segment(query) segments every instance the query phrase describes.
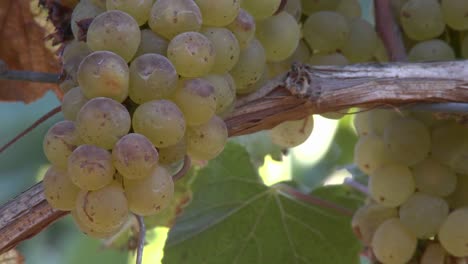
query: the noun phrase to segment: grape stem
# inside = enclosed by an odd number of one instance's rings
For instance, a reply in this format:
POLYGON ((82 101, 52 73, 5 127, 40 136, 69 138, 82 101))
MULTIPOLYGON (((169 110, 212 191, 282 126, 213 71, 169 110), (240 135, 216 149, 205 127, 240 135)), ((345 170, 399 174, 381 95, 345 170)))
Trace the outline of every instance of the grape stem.
POLYGON ((136 264, 142 264, 143 253, 145 244, 146 228, 143 216, 134 214, 137 219, 139 228, 138 239, 137 255, 136 260, 136 264))
POLYGON ((349 177, 344 180, 344 184, 349 186, 354 189, 368 196, 370 195, 368 188, 360 183, 354 180, 353 178, 349 177))
POLYGON ((27 81, 45 83, 59 83, 60 78, 60 74, 54 73, 37 72, 29 71, 9 70, 4 61, 0 60, 0 79, 9 80, 27 81))
POLYGON ((172 177, 173 181, 175 182, 179 180, 185 176, 188 171, 191 167, 191 159, 187 154, 184 159, 184 163, 182 168, 174 175, 172 177))

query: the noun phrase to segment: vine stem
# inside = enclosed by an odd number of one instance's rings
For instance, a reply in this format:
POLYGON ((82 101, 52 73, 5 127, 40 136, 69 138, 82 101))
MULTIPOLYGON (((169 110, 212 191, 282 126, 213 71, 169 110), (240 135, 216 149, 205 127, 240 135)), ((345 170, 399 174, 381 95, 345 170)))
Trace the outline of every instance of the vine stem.
POLYGON ((137 255, 136 260, 136 264, 142 264, 143 254, 145 244, 146 240, 145 238, 146 236, 146 227, 145 225, 143 216, 134 214, 137 219, 139 228, 138 239, 137 255))

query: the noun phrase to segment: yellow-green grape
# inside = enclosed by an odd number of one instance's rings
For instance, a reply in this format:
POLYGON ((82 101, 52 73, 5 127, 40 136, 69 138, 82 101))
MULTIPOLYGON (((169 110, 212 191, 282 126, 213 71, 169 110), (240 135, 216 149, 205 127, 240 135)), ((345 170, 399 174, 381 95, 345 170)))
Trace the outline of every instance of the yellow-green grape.
POLYGON ((283 9, 284 11, 288 13, 292 16, 299 22, 302 16, 302 5, 301 0, 288 0, 285 5, 283 9))
POLYGON ((83 190, 97 190, 107 185, 112 182, 115 171, 115 168, 113 167, 111 154, 107 150, 91 145, 81 145, 72 152, 68 159, 68 165, 67 172, 72 182, 83 190))
POLYGON ((170 40, 177 35, 189 31, 199 31, 202 24, 202 15, 200 10, 196 3, 192 0, 157 0, 154 4, 151 10, 148 24, 152 31, 170 40))
POLYGON ((55 124, 49 129, 44 137, 43 143, 43 147, 44 153, 47 159, 55 166, 61 169, 66 169, 67 165, 67 160, 73 151, 81 142, 74 122, 66 120, 67 121, 61 121, 55 124))
POLYGON ((212 74, 202 77, 212 85, 214 89, 214 93, 216 100, 216 109, 215 113, 218 114, 224 113, 235 100, 236 98, 236 91, 234 82, 230 74, 227 73, 222 75, 216 74, 212 74))
POLYGON ((137 51, 134 57, 138 57, 144 54, 151 53, 162 54, 160 55, 166 56, 167 52, 167 49, 169 41, 149 29, 145 29, 141 30, 141 37, 140 44, 137 51))
POLYGON ((69 91, 73 88, 78 86, 78 83, 69 76, 67 76, 65 80, 60 83, 59 86, 61 90, 63 93, 67 93, 69 91))
POLYGON ((306 43, 302 40, 300 40, 298 45, 296 49, 293 54, 286 59, 282 61, 276 62, 268 62, 267 65, 267 69, 269 78, 274 78, 279 75, 288 71, 289 71, 292 65, 297 62, 306 63, 308 59, 310 56, 310 51, 306 43))
POLYGON ((396 111, 383 109, 376 109, 368 111, 368 116, 371 128, 371 131, 375 134, 381 136, 383 136, 386 127, 392 120, 400 117, 400 116, 396 111))
POLYGON ((334 53, 330 54, 315 54, 310 57, 308 63, 311 65, 345 65, 349 64, 349 62, 347 58, 340 53, 334 53))
POLYGON ((449 212, 449 207, 446 201, 439 197, 430 195, 423 193, 415 193, 399 207, 399 215, 400 221, 420 239, 427 239, 436 235, 439 229, 449 212))
POLYGON ((77 41, 78 40, 73 40, 66 45, 62 54, 62 61, 63 69, 67 74, 69 76, 74 80, 76 80, 78 69, 81 62, 84 58, 92 52, 89 48, 85 42, 77 41))
POLYGON ((358 141, 355 145, 354 150, 354 162, 358 167, 362 171, 367 174, 371 174, 381 167, 394 162, 390 157, 390 156, 383 140, 379 137, 375 135, 371 134, 366 134, 368 135, 360 136, 358 141))
POLYGON ((420 121, 412 118, 401 117, 403 118, 396 118, 389 122, 385 128, 383 137, 385 144, 389 150, 389 154, 398 162, 409 166, 414 165, 423 160, 428 156, 431 148, 431 137, 429 129, 420 121))
POLYGON ((186 127, 186 123, 182 112, 176 104, 168 100, 153 100, 145 103, 139 106, 135 111, 133 115, 132 123, 134 131, 145 136, 157 147, 167 147, 175 144, 181 140, 184 135, 186 127))
POLYGON ((261 21, 257 23, 256 37, 261 43, 265 50, 267 61, 281 61, 286 59, 293 54, 297 47, 301 36, 300 28, 293 16, 288 13, 283 11, 276 15, 261 21))
POLYGON ((209 39, 202 34, 197 32, 185 32, 178 35, 171 40, 168 47, 167 55, 169 59, 174 65, 180 76, 187 77, 199 77, 208 73, 211 71, 215 62, 215 58, 216 54, 214 45, 209 39))
POLYGON ((358 136, 365 136, 373 133, 372 128, 372 126, 370 120, 370 111, 365 111, 365 109, 360 109, 360 111, 364 111, 358 113, 354 115, 353 124, 355 129, 358 136))
POLYGON ((166 57, 158 54, 148 53, 138 57, 132 61, 129 69, 130 73, 130 78, 129 97, 136 103, 141 104, 153 100, 167 98, 171 96, 175 91, 177 89, 178 75, 174 66, 166 57))
POLYGON ((419 41, 435 38, 442 34, 445 28, 445 23, 443 19, 441 7, 437 0, 408 0, 402 7, 400 14, 400 20, 404 31, 409 38, 419 41))
POLYGON ((456 30, 460 31, 468 29, 468 1, 462 0, 441 0, 441 7, 445 22, 448 26, 456 30))
POLYGON ((160 212, 168 206, 172 200, 174 189, 174 184, 171 176, 164 167, 159 166, 150 173, 150 175, 142 179, 134 180, 124 179, 125 193, 127 197, 130 211, 139 215, 147 216, 148 215, 152 215, 160 212))
POLYGON ((456 210, 450 213, 440 228, 438 235, 439 241, 446 251, 452 255, 458 257, 464 257, 468 255, 468 246, 466 241, 468 241, 468 229, 466 225, 468 221, 468 207, 464 207, 456 210))
POLYGON ((187 151, 186 141, 185 138, 184 138, 174 145, 169 146, 164 148, 158 148, 159 156, 159 163, 163 165, 168 165, 173 164, 179 162, 184 159, 185 156, 187 151))
POLYGON ((220 154, 223 150, 227 140, 228 134, 227 128, 225 122, 221 118, 217 116, 213 116, 208 122, 198 126, 193 126, 188 128, 186 136, 187 147, 187 151, 191 158, 197 160, 209 160, 213 159, 220 154))
POLYGON ((415 46, 413 46, 409 52, 408 57, 409 60, 414 62, 437 61, 446 61, 455 59, 455 55, 454 51, 450 45, 444 41, 437 39, 432 39, 434 40, 429 40, 417 43, 415 46))
POLYGON ((65 119, 70 120, 76 120, 77 115, 79 111, 82 107, 88 100, 84 95, 82 92, 80 87, 75 87, 64 94, 61 107, 61 109, 65 119))
POLYGON ((217 103, 216 101, 215 90, 209 81, 201 78, 196 78, 192 79, 184 79, 179 82, 179 86, 173 98, 173 100, 181 110, 184 115, 187 125, 191 126, 203 124, 212 118, 216 111, 217 103))
POLYGON ((431 154, 433 158, 446 165, 451 166, 452 161, 458 149, 468 138, 468 129, 463 126, 459 124, 454 123, 450 123, 434 128, 432 131, 431 150, 431 154))
POLYGON ((468 35, 466 36, 465 36, 462 42, 461 47, 461 53, 463 58, 468 59, 468 35))
POLYGON ((378 38, 377 43, 377 47, 375 50, 373 55, 375 59, 379 62, 388 62, 389 60, 389 56, 386 48, 383 42, 380 38, 378 38))
POLYGON ((106 7, 106 0, 87 0, 91 3, 101 8, 105 9, 106 7))
POLYGON ((349 19, 352 19, 361 17, 361 7, 359 1, 360 0, 341 0, 336 9, 337 12, 341 14, 345 17, 349 19))
POLYGON ((445 249, 438 243, 432 243, 428 245, 427 245, 422 255, 420 260, 420 264, 444 264, 446 263, 446 259, 448 255, 445 249))
POLYGON ((87 43, 91 50, 96 51, 106 50, 111 51, 119 55, 128 63, 134 56, 140 44, 141 34, 138 24, 131 16, 124 12, 117 10, 111 10, 98 15, 91 23, 87 32, 87 43))
MULTIPOLYGON (((89 225, 90 221, 88 218, 86 221, 82 221, 78 216, 76 212, 75 208, 71 211, 71 215, 74 221, 74 222, 80 231, 86 235, 91 237, 101 239, 108 238, 117 233, 120 228, 120 226, 112 230, 107 232, 101 231, 99 231, 89 225)), ((75 201, 74 203, 74 208, 75 206, 75 201)))
POLYGON ((127 109, 121 104, 109 98, 102 97, 98 97, 90 100, 84 105, 78 113, 76 121, 76 125, 78 133, 85 144, 92 144, 107 149, 111 149, 120 138, 128 133, 131 127, 131 118, 127 109))
POLYGON ((76 185, 72 183, 68 175, 67 174, 66 170, 60 169, 52 165, 47 171, 44 176, 43 183, 44 191, 44 195, 47 201, 54 209, 68 211, 74 209, 77 196, 80 189, 76 185))
POLYGON ((388 219, 398 217, 398 212, 396 208, 388 207, 375 203, 370 203, 362 207, 361 207, 354 213, 351 224, 354 231, 360 240, 366 245, 370 245, 373 236, 376 230, 382 223, 388 219))
POLYGON ((343 54, 350 62, 354 63, 365 62, 371 60, 377 47, 378 43, 378 37, 373 27, 370 23, 363 19, 358 18, 352 20, 349 24, 350 33, 348 38, 345 43, 342 47, 341 50, 343 54))
POLYGON ((118 172, 126 179, 140 179, 149 176, 158 164, 158 152, 149 139, 140 134, 134 133, 130 133, 119 140, 115 145, 112 151, 113 164, 118 172))
POLYGON ((302 6, 302 10, 305 15, 311 15, 316 12, 326 10, 335 10, 338 6, 341 0, 301 0, 302 6))
POLYGON ((87 224, 91 227, 100 232, 109 232, 118 229, 127 220, 129 212, 129 206, 123 188, 117 184, 111 184, 98 190, 90 191, 83 190, 79 192, 76 202, 75 212, 80 221, 87 224))
POLYGON ((80 1, 73 10, 70 23, 72 32, 74 37, 78 40, 85 32, 82 31, 78 25, 79 22, 85 20, 90 20, 94 18, 101 13, 105 11, 105 9, 100 8, 92 4, 88 1, 80 1))
POLYGON ((377 259, 383 263, 407 263, 415 253, 417 244, 417 239, 412 232, 405 227, 398 218, 392 218, 387 220, 378 227, 373 237, 371 244, 372 249, 377 259))
POLYGON ((234 21, 227 26, 228 29, 231 30, 238 40, 240 49, 242 50, 249 46, 251 40, 255 38, 256 24, 254 18, 250 14, 241 8, 238 14, 234 21))
POLYGON ((454 153, 450 162, 449 165, 455 172, 464 174, 468 174, 468 164, 466 159, 468 155, 468 143, 465 139, 457 148, 454 153))
POLYGON ((412 169, 415 181, 415 185, 417 190, 425 193, 442 197, 448 196, 450 194, 454 191, 457 185, 457 177, 455 173, 448 167, 440 163, 436 160, 432 158, 428 158, 415 165, 412 169))
POLYGON ((302 29, 304 37, 311 48, 323 52, 331 52, 341 48, 347 41, 350 31, 347 21, 341 14, 329 11, 319 11, 321 12, 314 13, 309 16, 305 22, 302 29))
POLYGON ((242 0, 241 3, 241 7, 249 13, 256 19, 254 20, 262 20, 267 18, 271 16, 277 11, 280 6, 281 2, 281 0, 242 0))
POLYGON ((216 54, 213 66, 211 72, 214 73, 225 73, 232 69, 237 62, 239 58, 240 53, 240 49, 238 41, 235 36, 229 29, 223 28, 208 27, 202 29, 201 33, 210 40, 213 45, 216 54))
POLYGON ((194 0, 200 9, 202 14, 203 21, 203 25, 221 27, 225 26, 231 23, 235 19, 239 12, 240 8, 240 0, 194 0))
POLYGON ((451 209, 459 208, 468 206, 468 175, 458 174, 457 177, 457 181, 455 190, 447 197, 447 200, 451 209))
POLYGON ((253 83, 241 88, 238 87, 237 84, 235 85, 236 89, 236 93, 240 95, 247 94, 251 93, 258 90, 259 89, 269 81, 269 72, 268 67, 265 67, 262 74, 257 82, 253 83))
POLYGON ((239 59, 237 63, 234 67, 230 72, 235 82, 237 91, 244 90, 250 85, 252 85, 258 82, 264 72, 266 65, 266 56, 265 51, 261 43, 257 39, 253 39, 250 43, 248 47, 241 51, 239 59))
POLYGON ((108 97, 122 103, 126 98, 128 94, 129 78, 129 69, 127 63, 121 57, 114 53, 109 51, 96 51, 87 56, 80 65, 78 72, 78 82, 83 93, 87 98, 102 97, 108 97))
POLYGON ((137 1, 133 0, 107 0, 106 3, 107 10, 119 10, 125 12, 133 17, 140 27, 141 26, 146 23, 149 17, 149 14, 154 1, 152 0, 141 0, 137 1))
POLYGON ((415 182, 412 173, 409 168, 403 165, 395 164, 390 164, 379 168, 372 173, 371 173, 369 181, 369 190, 373 199, 385 206, 396 207, 402 204, 412 195, 415 190, 415 182))
POLYGON ((297 146, 305 142, 312 132, 314 125, 313 115, 304 119, 284 122, 276 126, 270 130, 270 136, 273 143, 280 146, 285 148, 289 148, 297 146))

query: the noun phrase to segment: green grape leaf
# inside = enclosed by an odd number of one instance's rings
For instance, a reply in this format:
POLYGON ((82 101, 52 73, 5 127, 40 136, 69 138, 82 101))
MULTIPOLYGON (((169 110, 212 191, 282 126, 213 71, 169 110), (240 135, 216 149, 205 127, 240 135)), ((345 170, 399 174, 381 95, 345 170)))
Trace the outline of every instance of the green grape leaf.
POLYGON ((222 154, 199 171, 196 180, 192 183, 193 200, 171 230, 165 248, 163 263, 167 264, 178 263, 267 263, 271 264, 282 263, 308 263, 335 264, 343 263, 350 264, 359 263, 359 244, 353 235, 350 225, 350 217, 333 210, 312 205, 281 190, 280 185, 269 187, 262 184, 246 150, 237 144, 229 143, 222 154))
POLYGON ((360 192, 357 191, 349 186, 345 185, 330 185, 326 186, 322 186, 312 191, 311 195, 324 199, 346 208, 350 209, 354 211, 356 210, 361 206, 362 206, 366 198, 366 196, 360 192))
POLYGON ((282 160, 282 148, 279 146, 274 144, 268 134, 268 131, 261 131, 256 133, 237 137, 230 139, 232 141, 240 144, 245 147, 251 158, 252 163, 257 166, 263 165, 265 156, 271 155, 272 159, 277 160, 282 160))

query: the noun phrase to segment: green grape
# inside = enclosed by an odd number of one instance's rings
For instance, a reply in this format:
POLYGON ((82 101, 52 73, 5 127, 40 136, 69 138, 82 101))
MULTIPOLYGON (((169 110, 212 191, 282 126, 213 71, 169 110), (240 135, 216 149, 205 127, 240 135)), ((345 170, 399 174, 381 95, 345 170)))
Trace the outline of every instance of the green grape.
POLYGON ((373 56, 378 44, 378 37, 373 27, 370 23, 363 19, 358 18, 352 20, 349 24, 349 36, 345 43, 342 47, 341 50, 343 54, 350 62, 355 63, 370 61, 373 56))
POLYGON ((461 31, 468 29, 468 2, 464 0, 441 0, 441 7, 444 19, 446 24, 450 27, 456 30, 461 31))
POLYGON ((299 22, 302 16, 302 5, 301 0, 288 0, 285 5, 283 9, 284 11, 288 13, 295 18, 296 21, 299 22))
POLYGON ((160 55, 166 56, 167 52, 168 43, 170 43, 166 39, 150 30, 151 29, 145 29, 141 30, 141 37, 140 44, 137 51, 134 57, 138 57, 144 54, 151 53, 162 54, 160 55))
POLYGON ((112 182, 115 171, 112 162, 112 156, 107 150, 91 145, 81 145, 72 152, 68 159, 68 167, 67 171, 70 178, 73 183, 83 190, 96 190, 102 188, 112 182))
POLYGON ((148 21, 150 11, 154 1, 152 0, 141 0, 137 1, 133 0, 107 0, 106 3, 107 10, 119 10, 125 12, 133 17, 139 26, 143 25, 148 21))
POLYGON ((450 194, 455 190, 457 183, 457 177, 455 173, 448 167, 431 158, 428 158, 415 165, 412 169, 415 181, 415 185, 417 190, 425 193, 442 197, 448 196, 450 194))
POLYGON ((129 97, 136 103, 141 104, 153 100, 167 98, 171 96, 175 91, 177 89, 178 75, 174 66, 167 58, 161 55, 149 53, 136 58, 132 61, 129 69, 130 75, 129 97))
POLYGON ((301 0, 302 6, 302 10, 305 15, 311 15, 319 11, 328 10, 335 10, 338 6, 341 0, 301 0))
POLYGON ((468 241, 468 229, 466 225, 468 221, 468 207, 464 207, 456 210, 450 213, 440 228, 438 235, 439 241, 444 248, 449 253, 454 256, 459 257, 464 257, 468 255, 468 246, 466 241, 468 241))
POLYGON ((174 64, 179 74, 184 77, 199 77, 208 73, 211 71, 215 62, 215 56, 216 54, 214 45, 207 37, 197 32, 185 32, 178 35, 171 40, 168 46, 168 50, 167 52, 169 60, 174 64))
POLYGON ((365 109, 361 109, 359 110, 363 112, 360 112, 354 115, 353 124, 355 129, 358 136, 365 136, 373 133, 372 129, 372 125, 370 121, 370 115, 371 111, 366 111, 365 109))
POLYGON ((240 95, 242 95, 252 93, 258 90, 259 89, 269 81, 269 78, 268 73, 269 75, 268 67, 265 67, 261 76, 260 75, 260 79, 254 83, 248 85, 240 88, 235 83, 236 89, 236 93, 240 95))
POLYGON ((347 58, 340 53, 334 53, 330 54, 315 54, 310 57, 308 63, 311 65, 345 65, 349 64, 349 62, 347 58))
POLYGON ((352 220, 352 227, 354 231, 357 235, 360 240, 366 245, 370 245, 373 236, 376 230, 382 223, 388 219, 398 217, 398 212, 396 208, 387 207, 376 203, 371 203, 359 208, 354 214, 352 220))
POLYGON ((417 238, 402 224, 398 218, 392 218, 387 220, 378 227, 373 237, 371 244, 373 252, 378 260, 384 263, 407 263, 415 253, 417 244, 417 238))
POLYGON ((80 190, 77 186, 72 183, 66 171, 58 168, 52 165, 47 171, 44 176, 43 183, 44 191, 44 195, 47 201, 54 209, 68 211, 74 209, 75 203, 78 193, 80 190))
POLYGON ((437 0, 408 0, 402 7, 400 14, 400 19, 403 30, 408 37, 414 40, 421 41, 435 38, 442 34, 445 28, 445 23, 442 15, 441 6, 437 0))
POLYGON ((106 0, 87 0, 94 5, 99 6, 97 7, 101 8, 105 9, 106 7, 106 0))
POLYGON ((191 158, 197 160, 209 160, 213 159, 220 154, 223 150, 227 140, 228 133, 226 125, 222 119, 217 116, 213 116, 207 123, 197 126, 189 127, 187 131, 186 137, 187 147, 187 151, 191 158))
POLYGON ((74 122, 66 120, 67 121, 61 121, 55 124, 49 129, 44 137, 43 144, 43 150, 46 157, 52 164, 58 168, 62 169, 66 169, 67 165, 67 160, 73 151, 81 142, 74 122))
POLYGON ((455 208, 468 207, 468 176, 466 175, 458 174, 457 177, 457 181, 455 190, 447 197, 447 200, 449 204, 450 208, 455 209, 455 208))
POLYGON ((105 11, 105 10, 96 6, 92 4, 88 1, 80 1, 75 7, 73 10, 70 23, 72 32, 76 40, 80 39, 80 37, 86 33, 85 31, 81 30, 78 24, 81 21, 93 19, 98 15, 103 12, 105 11))
POLYGON ((100 232, 109 232, 117 229, 124 224, 128 217, 129 211, 129 202, 128 202, 122 187, 116 184, 111 184, 98 190, 92 191, 87 191, 83 190, 79 192, 76 202, 76 207, 75 207, 77 218, 82 222, 88 224, 92 228, 100 232))
POLYGON ((225 26, 231 23, 235 19, 239 12, 240 8, 240 2, 242 1, 234 0, 194 0, 200 9, 202 14, 203 21, 203 25, 219 27, 225 26))
POLYGON ((201 33, 210 40, 213 45, 216 54, 212 68, 211 72, 220 74, 225 73, 232 69, 238 61, 240 53, 240 49, 239 44, 234 34, 230 30, 223 28, 208 27, 202 29, 201 33))
POLYGON ((200 10, 196 3, 192 0, 157 0, 154 4, 151 10, 148 24, 152 31, 170 40, 177 35, 189 31, 199 31, 202 24, 202 15, 200 10))
POLYGON ((167 165, 174 164, 183 160, 186 154, 187 150, 186 142, 185 138, 184 138, 174 145, 169 146, 164 148, 160 148, 158 149, 159 153, 159 163, 163 165, 167 165))
POLYGON ((391 159, 387 149, 383 140, 379 137, 375 135, 371 134, 367 134, 359 137, 358 141, 355 145, 354 150, 354 162, 358 167, 362 171, 367 174, 371 174, 381 167, 388 164, 393 163, 393 159, 391 159))
POLYGON ((297 62, 306 63, 308 59, 310 56, 310 51, 306 43, 302 40, 300 40, 298 45, 296 49, 292 55, 286 59, 282 61, 276 62, 271 62, 267 63, 267 68, 268 76, 269 78, 273 78, 290 70, 292 64, 297 62))
POLYGON ((119 140, 115 145, 112 151, 113 164, 118 172, 126 179, 141 179, 151 174, 158 164, 158 152, 149 139, 140 134, 134 133, 130 133, 119 140))
POLYGON ((273 143, 280 146, 285 148, 289 148, 297 146, 303 143, 308 139, 312 132, 314 124, 313 116, 310 116, 300 120, 287 121, 280 124, 276 126, 270 130, 270 136, 273 143))
POLYGON ((84 95, 82 92, 80 87, 75 87, 64 94, 61 107, 61 109, 65 119, 70 120, 76 120, 77 115, 80 110, 82 107, 88 100, 84 95))
POLYGON ((256 24, 254 19, 249 13, 242 9, 240 9, 239 13, 233 22, 226 27, 236 36, 238 41, 240 49, 242 50, 249 46, 251 40, 253 40, 255 36, 256 24))
POLYGON ((422 255, 420 260, 420 264, 444 264, 446 263, 447 253, 445 249, 438 243, 432 243, 427 245, 422 255))
POLYGON ((66 79, 59 84, 59 86, 61 90, 64 94, 71 90, 73 88, 78 86, 78 83, 69 76, 66 76, 66 79))
POLYGON ((348 110, 343 111, 345 112, 330 112, 322 113, 319 115, 325 118, 335 120, 339 120, 345 116, 347 114, 348 110))
POLYGON ((400 117, 399 113, 395 111, 391 110, 381 109, 375 109, 368 111, 369 118, 369 122, 371 127, 371 131, 375 134, 379 136, 383 136, 386 127, 392 120, 400 117))
POLYGON ((172 200, 174 191, 174 184, 171 176, 164 167, 158 167, 152 171, 150 175, 142 179, 134 180, 124 179, 125 193, 127 197, 130 210, 134 213, 145 216, 153 215, 162 211, 169 205, 172 200))
POLYGON ((379 168, 370 175, 369 184, 369 190, 373 199, 385 206, 396 207, 402 204, 412 195, 415 190, 415 184, 413 176, 409 168, 403 165, 395 164, 391 165, 386 165, 379 168))
POLYGON ((127 63, 122 58, 116 54, 108 51, 96 51, 87 56, 80 65, 77 76, 78 82, 83 93, 88 98, 101 97, 108 97, 122 103, 126 98, 128 94, 129 78, 129 71, 127 63))
POLYGON ((432 39, 434 40, 429 40, 420 42, 411 48, 408 55, 409 60, 414 62, 437 61, 446 61, 455 59, 455 55, 454 51, 451 46, 446 43, 445 41, 437 39, 432 39))
POLYGON ((235 84, 230 74, 227 73, 222 75, 216 74, 212 74, 204 76, 203 79, 209 82, 213 86, 214 90, 214 95, 216 99, 216 109, 215 113, 218 114, 226 112, 231 104, 235 101, 236 97, 236 91, 235 84))
POLYGON ((383 42, 379 37, 377 40, 377 46, 375 50, 373 55, 375 59, 379 62, 388 62, 389 60, 389 58, 387 50, 383 42))
POLYGON ((198 125, 205 123, 215 114, 217 105, 215 90, 209 81, 201 78, 195 78, 193 79, 184 79, 179 82, 179 86, 174 96, 173 100, 181 110, 184 115, 187 125, 191 126, 198 125))
POLYGON ((341 14, 348 19, 353 19, 362 17, 361 16, 361 7, 359 1, 360 0, 341 0, 336 9, 336 13, 337 12, 341 14))
POLYGON ((439 228, 449 213, 449 207, 446 201, 441 198, 422 193, 415 193, 411 196, 399 207, 399 215, 400 221, 420 239, 427 239, 436 235, 439 228))
POLYGON ((99 231, 89 225, 90 221, 89 219, 86 221, 82 221, 78 216, 76 210, 71 210, 71 215, 78 229, 86 235, 95 238, 101 239, 108 238, 117 233, 120 228, 120 226, 112 230, 107 232, 99 231))
POLYGON ((468 129, 461 125, 455 123, 451 123, 436 127, 432 131, 432 138, 431 153, 432 157, 440 162, 445 165, 450 166, 458 149, 468 138, 468 129))
POLYGON ((181 140, 184 135, 186 127, 186 123, 182 112, 176 104, 168 100, 152 100, 141 105, 134 111, 132 123, 134 131, 145 136, 157 147, 167 147, 175 144, 181 140))
POLYGON ((266 68, 266 56, 264 48, 258 40, 254 38, 250 43, 248 47, 241 51, 239 59, 237 63, 234 67, 230 72, 235 82, 237 90, 245 90, 250 85, 252 85, 259 81, 266 68))
POLYGON ((256 19, 254 20, 263 20, 267 18, 272 16, 278 9, 280 7, 281 1, 282 0, 242 0, 241 3, 241 7, 249 13, 256 19))
POLYGON ((431 147, 431 138, 429 129, 420 121, 412 118, 400 117, 402 118, 396 118, 390 121, 385 128, 383 137, 385 144, 389 150, 392 157, 400 163, 410 166, 415 164, 425 159, 429 154, 431 147))
POLYGON ((87 32, 87 43, 91 50, 96 51, 107 50, 115 53, 122 57, 128 63, 134 56, 140 44, 141 34, 138 24, 131 16, 124 12, 117 10, 111 10, 98 15, 91 23, 87 32))
POLYGON ((109 98, 102 97, 98 97, 90 100, 84 105, 78 113, 76 121, 76 125, 78 133, 85 144, 92 144, 107 149, 111 149, 120 138, 128 133, 131 127, 131 118, 127 109, 121 104, 109 98))
POLYGON ((319 11, 321 12, 314 13, 309 16, 305 22, 302 29, 304 38, 312 49, 321 51, 322 52, 332 52, 344 46, 350 34, 350 29, 346 20, 341 14, 329 11, 319 11))
POLYGON ((463 58, 468 59, 468 35, 466 36, 465 36, 462 42, 461 47, 461 54, 463 58))
POLYGON ((89 48, 85 42, 77 41, 78 40, 73 40, 66 45, 62 54, 62 60, 63 70, 72 78, 70 79, 76 80, 77 72, 80 64, 83 59, 92 52, 89 48))
POLYGON ((400 25, 401 25, 400 16, 400 12, 404 4, 405 4, 410 0, 390 0, 390 6, 392 13, 393 16, 396 22, 400 25))
POLYGON ((283 11, 276 15, 259 22, 257 25, 256 36, 261 43, 265 50, 267 61, 281 61, 286 59, 293 54, 297 47, 301 36, 300 28, 293 16, 288 13, 283 11))

